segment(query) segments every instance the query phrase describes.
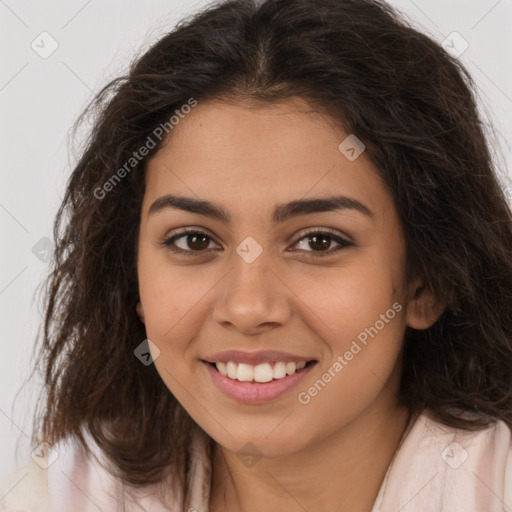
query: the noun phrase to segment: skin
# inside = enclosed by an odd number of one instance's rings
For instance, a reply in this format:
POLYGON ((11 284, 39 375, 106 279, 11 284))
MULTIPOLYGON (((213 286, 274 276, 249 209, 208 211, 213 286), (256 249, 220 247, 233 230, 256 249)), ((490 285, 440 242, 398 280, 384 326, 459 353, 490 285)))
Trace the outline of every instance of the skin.
POLYGON ((424 330, 440 315, 420 280, 404 283, 405 245, 401 224, 387 188, 364 153, 350 162, 337 147, 350 133, 298 97, 278 104, 259 107, 240 101, 199 103, 178 125, 148 164, 138 243, 138 269, 140 301, 136 309, 149 338, 161 351, 154 364, 166 385, 198 424, 215 440, 210 512, 226 511, 255 512, 311 510, 369 512, 410 417, 397 403, 401 348, 406 326, 424 330), (317 364, 296 389, 271 402, 257 405, 240 404, 222 393, 213 383, 201 360, 213 352, 232 349, 251 351, 276 349, 318 360, 317 364), (371 217, 351 209, 315 213, 292 218, 274 227, 270 218, 275 205, 297 199, 329 197, 335 193, 355 198, 374 212, 371 217), (308 390, 350 347, 358 334, 374 324, 397 302, 403 307, 307 405, 299 402, 297 394, 308 390), (233 216, 230 223, 170 207, 149 215, 149 206, 166 193, 209 200, 222 205, 233 216), (333 253, 341 245, 331 238, 326 249, 312 243, 305 232, 330 228, 353 244, 333 253), (192 256, 174 254, 163 242, 187 225, 202 229, 210 238, 195 240, 186 235, 174 242, 174 248, 190 252, 192 256), (235 249, 250 235, 264 251, 250 264, 235 249), (252 451, 242 448, 251 442, 261 456, 254 464, 246 464, 239 455, 252 451), (321 258, 310 254, 331 251, 331 255, 321 258))

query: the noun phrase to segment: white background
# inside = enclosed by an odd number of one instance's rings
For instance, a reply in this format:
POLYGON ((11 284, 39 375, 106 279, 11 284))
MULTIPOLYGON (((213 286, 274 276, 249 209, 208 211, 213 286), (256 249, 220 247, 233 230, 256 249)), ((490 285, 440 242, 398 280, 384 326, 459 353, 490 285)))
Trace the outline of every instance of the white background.
MULTIPOLYGON (((52 238, 52 222, 63 194, 66 179, 75 160, 68 136, 73 122, 93 95, 110 79, 122 74, 133 57, 154 42, 186 14, 199 10, 209 2, 184 0, 147 0, 143 2, 112 0, 87 0, 33 2, 26 0, 0 0, 0 153, 1 157, 0 208, 1 257, 0 274, 0 319, 3 332, 0 342, 0 483, 30 456, 28 442, 34 405, 38 390, 37 381, 22 389, 14 405, 14 396, 28 375, 30 359, 41 318, 39 303, 35 295, 48 267, 32 254, 32 247, 44 236, 52 238), (48 59, 42 59, 31 47, 31 42, 46 30, 58 43, 58 48, 48 59), (21 447, 16 457, 15 447, 19 438, 21 447)), ((403 11, 416 26, 440 42, 455 30, 470 44, 460 58, 479 85, 484 116, 493 121, 498 135, 496 164, 504 176, 510 176, 512 152, 509 143, 512 133, 512 68, 510 56, 512 45, 512 0, 392 0, 391 4, 403 11)))

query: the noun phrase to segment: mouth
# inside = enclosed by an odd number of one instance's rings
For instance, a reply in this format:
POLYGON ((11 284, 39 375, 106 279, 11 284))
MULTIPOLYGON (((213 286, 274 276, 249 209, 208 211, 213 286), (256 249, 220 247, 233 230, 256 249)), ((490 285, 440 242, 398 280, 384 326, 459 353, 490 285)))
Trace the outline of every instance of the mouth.
POLYGON ((242 363, 238 363, 233 361, 221 362, 213 362, 203 361, 209 364, 224 377, 241 382, 266 383, 275 380, 280 380, 292 375, 299 373, 317 362, 315 359, 308 361, 291 362, 277 361, 273 361, 255 365, 242 363))
POLYGON ((275 361, 254 365, 229 361, 210 362, 202 360, 203 365, 215 385, 223 394, 240 403, 253 405, 267 403, 277 400, 297 386, 315 366, 319 361, 313 360, 293 362, 275 361))

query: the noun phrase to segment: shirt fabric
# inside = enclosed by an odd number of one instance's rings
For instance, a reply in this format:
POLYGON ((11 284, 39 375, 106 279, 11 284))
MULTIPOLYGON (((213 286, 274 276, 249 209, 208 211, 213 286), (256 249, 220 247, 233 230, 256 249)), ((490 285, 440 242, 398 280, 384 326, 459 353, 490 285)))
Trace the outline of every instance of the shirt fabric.
MULTIPOLYGON (((371 512, 512 512, 512 430, 501 420, 482 430, 471 432, 442 425, 425 411, 408 425, 388 469, 371 512)), ((187 477, 188 493, 183 489, 172 489, 172 481, 165 481, 136 490, 123 484, 93 459, 87 458, 75 442, 66 438, 55 445, 50 453, 43 456, 43 465, 31 460, 12 475, 0 493, 0 511, 16 512, 208 512, 211 480, 211 446, 208 437, 198 430, 193 433, 189 449, 190 465, 187 477), (47 470, 40 466, 50 463, 47 470), (185 507, 180 506, 184 497, 185 507)), ((106 464, 105 459, 91 438, 85 432, 95 455, 106 464)))

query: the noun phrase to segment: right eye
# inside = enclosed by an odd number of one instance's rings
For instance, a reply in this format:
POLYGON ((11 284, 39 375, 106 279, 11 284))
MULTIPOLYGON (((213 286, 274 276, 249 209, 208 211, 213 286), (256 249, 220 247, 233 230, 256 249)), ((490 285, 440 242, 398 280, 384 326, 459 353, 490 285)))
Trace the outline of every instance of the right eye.
POLYGON ((195 228, 186 228, 180 232, 170 237, 165 240, 162 245, 168 248, 172 252, 191 256, 196 255, 193 253, 204 253, 209 246, 209 242, 213 241, 211 237, 206 233, 195 228), (177 246, 175 242, 181 239, 185 239, 185 242, 182 247, 177 246))

